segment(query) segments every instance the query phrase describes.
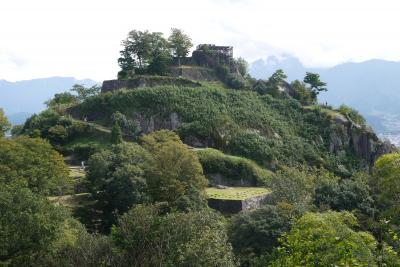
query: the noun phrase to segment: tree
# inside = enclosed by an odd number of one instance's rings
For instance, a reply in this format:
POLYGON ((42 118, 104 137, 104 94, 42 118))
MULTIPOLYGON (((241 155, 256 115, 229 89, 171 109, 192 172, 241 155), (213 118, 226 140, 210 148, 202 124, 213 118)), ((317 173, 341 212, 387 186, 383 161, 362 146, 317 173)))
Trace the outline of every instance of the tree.
POLYGON ((151 41, 152 37, 150 36, 153 34, 148 31, 140 31, 134 30, 128 33, 128 37, 122 43, 125 49, 123 53, 126 54, 124 58, 128 58, 127 55, 129 54, 131 58, 128 63, 138 62, 138 67, 141 69, 147 66, 148 62, 150 61, 151 55, 151 41))
POLYGON ((181 57, 185 57, 189 53, 190 49, 193 45, 191 41, 191 38, 187 35, 181 30, 176 28, 171 28, 171 33, 168 39, 171 50, 172 49, 174 56, 178 58, 178 66, 180 67, 181 63, 180 61, 181 57))
POLYGON ((279 87, 284 83, 287 78, 287 76, 283 71, 282 69, 279 69, 273 73, 269 78, 267 81, 261 80, 257 81, 253 86, 253 90, 254 90, 261 94, 265 94, 267 93, 277 98, 280 94, 279 87))
POLYGON ((235 63, 237 67, 238 72, 240 73, 242 77, 246 77, 246 76, 248 72, 248 68, 249 66, 247 61, 243 58, 239 57, 240 58, 235 59, 235 63))
POLYGON ((113 146, 111 150, 103 150, 92 155, 88 162, 87 178, 89 182, 89 188, 92 193, 94 199, 97 200, 97 207, 101 212, 103 224, 103 231, 107 232, 118 216, 126 212, 133 204, 142 203, 150 201, 145 174, 145 170, 146 166, 150 160, 150 155, 142 148, 138 145, 133 143, 125 143, 113 146))
POLYGON ((201 195, 204 188, 208 183, 203 173, 202 167, 195 153, 187 148, 175 133, 165 130, 161 130, 142 137, 141 140, 142 146, 153 155, 153 161, 150 165, 148 171, 147 181, 149 188, 149 192, 155 201, 166 201, 175 206, 184 202, 190 206, 183 207, 183 209, 200 207, 204 206, 201 195))
POLYGON ((320 75, 316 73, 306 72, 306 74, 303 81, 308 84, 310 85, 310 89, 315 97, 322 91, 327 91, 326 85, 327 85, 326 83, 321 81, 320 79, 320 75))
POLYGON ((364 177, 365 175, 360 173, 351 178, 343 179, 339 182, 335 181, 326 181, 317 186, 314 203, 318 206, 324 208, 329 208, 338 211, 358 211, 368 215, 372 215, 374 211, 373 208, 374 202, 371 194, 371 190, 364 177))
POLYGON ((84 85, 78 84, 74 84, 71 90, 71 91, 76 92, 78 100, 83 101, 84 101, 88 98, 99 94, 101 90, 101 87, 97 85, 94 85, 90 87, 85 87, 84 85))
POLYGON ((400 185, 399 181, 400 173, 400 153, 394 153, 392 154, 387 154, 380 157, 375 163, 374 167, 373 178, 371 182, 371 187, 374 191, 374 196, 376 200, 378 207, 381 211, 381 219, 389 219, 393 223, 400 225, 400 219, 399 215, 400 209, 400 185))
POLYGON ((229 240, 232 244, 235 254, 238 255, 241 261, 242 265, 249 266, 251 262, 255 262, 260 257, 271 253, 278 244, 278 238, 284 233, 290 230, 295 213, 293 206, 282 203, 278 206, 266 205, 259 209, 238 214, 233 217, 229 226, 228 231, 229 240))
POLYGON ((5 139, 0 140, 0 183, 9 184, 17 184, 22 187, 27 187, 33 192, 45 195, 54 194, 62 194, 64 190, 70 186, 71 181, 69 177, 69 171, 64 162, 64 158, 59 153, 55 151, 49 143, 42 139, 37 138, 20 137, 9 140, 5 139))
POLYGON ((121 144, 123 141, 122 132, 121 128, 117 122, 115 122, 113 127, 111 131, 111 143, 114 144, 121 144))
POLYGON ((315 183, 316 177, 313 175, 295 168, 283 167, 274 174, 269 180, 267 184, 267 187, 271 188, 272 192, 270 198, 273 203, 286 202, 292 205, 298 209, 303 212, 307 211, 312 203, 313 198, 316 185, 315 183))
POLYGON ((294 80, 296 81, 291 82, 291 87, 292 87, 294 91, 294 95, 293 97, 298 100, 299 100, 300 103, 304 105, 308 105, 312 104, 316 102, 316 99, 314 95, 310 89, 306 87, 306 85, 305 83, 298 80, 294 80))
POLYGON ((121 112, 117 111, 118 112, 113 113, 111 117, 111 119, 114 124, 117 123, 121 128, 124 134, 131 136, 135 136, 139 133, 140 129, 139 125, 134 121, 129 119, 123 114, 121 112))
POLYGON ((167 74, 169 71, 169 65, 171 60, 171 56, 168 45, 168 41, 163 37, 161 33, 151 33, 151 59, 149 60, 149 64, 146 71, 150 74, 163 75, 167 74))
MULTIPOLYGON (((68 107, 78 104, 79 100, 78 100, 77 96, 74 95, 68 92, 64 92, 64 93, 55 94, 55 96, 50 100, 45 102, 48 108, 51 108, 57 111, 64 110, 68 107)), ((82 86, 80 85, 73 85, 76 86, 82 86)))
POLYGON ((227 237, 222 218, 213 212, 205 210, 197 212, 179 213, 175 212, 167 213, 163 210, 162 206, 150 206, 138 205, 121 217, 117 226, 113 227, 112 233, 112 237, 116 246, 126 260, 126 266, 228 266, 236 266, 235 264, 231 246, 227 241, 227 237))
POLYGON ((279 69, 273 73, 268 80, 270 82, 274 85, 277 86, 281 85, 287 78, 287 76, 282 69, 279 69))
POLYGON ((29 189, 16 186, 11 186, 2 184, 0 188, 0 238, 1 242, 0 247, 0 264, 15 266, 37 266, 34 261, 47 254, 50 248, 61 232, 62 226, 67 217, 67 213, 60 208, 50 203, 43 197, 33 193, 29 189))
POLYGON ((377 266, 375 251, 376 253, 377 244, 373 236, 366 232, 356 231, 357 225, 357 220, 351 213, 345 212, 340 213, 330 211, 325 213, 308 213, 301 217, 293 226, 289 233, 284 234, 280 241, 281 245, 278 249, 278 255, 276 260, 269 266, 377 266))
POLYGON ((122 50, 120 52, 121 57, 118 59, 118 63, 121 68, 121 70, 118 74, 118 79, 128 78, 133 74, 137 64, 135 60, 132 56, 130 52, 128 47, 127 46, 122 50))
POLYGON ((7 131, 11 129, 11 125, 8 120, 4 113, 3 109, 0 108, 0 138, 4 136, 7 131))

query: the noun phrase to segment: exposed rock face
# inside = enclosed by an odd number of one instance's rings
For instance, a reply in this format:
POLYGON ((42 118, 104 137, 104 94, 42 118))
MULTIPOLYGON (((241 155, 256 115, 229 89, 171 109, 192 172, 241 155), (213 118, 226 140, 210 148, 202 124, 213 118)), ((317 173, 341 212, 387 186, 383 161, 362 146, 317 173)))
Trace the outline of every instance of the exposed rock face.
POLYGON ((141 129, 143 133, 147 134, 162 129, 175 130, 182 124, 181 119, 177 113, 173 112, 166 116, 168 117, 161 115, 156 115, 148 116, 138 113, 137 112, 134 116, 134 120, 137 122, 141 129))
POLYGON ((361 126, 355 123, 341 115, 338 115, 333 119, 330 133, 329 148, 330 152, 338 154, 343 153, 348 149, 364 161, 364 167, 367 168, 373 164, 376 160, 381 155, 398 151, 396 147, 387 141, 381 141, 372 130, 369 126, 361 126))

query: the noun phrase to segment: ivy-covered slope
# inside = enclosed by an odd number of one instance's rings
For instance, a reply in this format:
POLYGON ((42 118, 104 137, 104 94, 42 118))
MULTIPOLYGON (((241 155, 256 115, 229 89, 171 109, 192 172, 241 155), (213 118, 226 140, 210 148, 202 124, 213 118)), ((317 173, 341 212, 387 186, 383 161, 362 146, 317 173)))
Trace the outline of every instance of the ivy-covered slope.
POLYGON ((276 168, 278 164, 287 165, 307 164, 313 166, 322 166, 341 175, 349 175, 352 171, 369 166, 377 156, 390 148, 378 140, 375 134, 366 127, 358 125, 336 112, 322 107, 305 108, 296 100, 288 98, 275 98, 249 91, 226 89, 216 86, 204 86, 196 88, 162 86, 150 88, 143 88, 132 90, 124 90, 102 94, 91 98, 67 111, 76 118, 83 118, 111 127, 113 114, 120 112, 129 120, 138 124, 142 133, 146 133, 163 128, 175 130, 187 144, 197 147, 214 147, 227 153, 246 157, 270 169, 276 168))

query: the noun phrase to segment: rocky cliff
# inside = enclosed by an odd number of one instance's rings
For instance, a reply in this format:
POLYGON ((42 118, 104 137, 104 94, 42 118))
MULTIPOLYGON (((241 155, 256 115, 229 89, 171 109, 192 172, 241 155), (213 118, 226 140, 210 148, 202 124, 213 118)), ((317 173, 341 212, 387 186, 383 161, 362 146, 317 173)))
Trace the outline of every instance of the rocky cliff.
POLYGON ((349 150, 364 161, 365 167, 372 165, 379 156, 388 153, 397 152, 398 150, 395 146, 388 141, 384 141, 380 140, 370 127, 366 125, 361 125, 354 123, 351 119, 339 114, 337 114, 332 120, 329 142, 329 151, 336 154, 344 153, 349 150))

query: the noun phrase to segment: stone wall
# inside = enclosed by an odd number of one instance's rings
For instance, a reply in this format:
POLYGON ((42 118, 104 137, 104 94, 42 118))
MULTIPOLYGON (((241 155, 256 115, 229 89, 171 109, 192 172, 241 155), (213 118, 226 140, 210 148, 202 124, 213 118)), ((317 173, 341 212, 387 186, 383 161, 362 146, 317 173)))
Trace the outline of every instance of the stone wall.
POLYGON ((181 77, 187 79, 201 81, 216 81, 218 80, 213 70, 209 68, 193 66, 194 67, 188 67, 184 66, 186 67, 175 67, 171 68, 172 75, 176 77, 181 77))
POLYGON ((103 82, 101 92, 104 93, 121 89, 131 89, 147 87, 164 86, 168 86, 191 87, 198 87, 202 85, 198 82, 197 82, 183 78, 172 77, 156 76, 139 76, 133 79, 123 80, 107 80, 103 82))
POLYGON ((238 213, 242 211, 255 209, 261 207, 261 204, 268 198, 269 194, 264 195, 252 197, 244 200, 235 200, 213 199, 208 199, 208 203, 209 207, 210 207, 221 212, 221 213, 228 214, 233 214, 238 213))

